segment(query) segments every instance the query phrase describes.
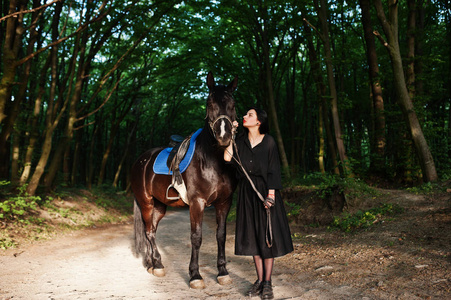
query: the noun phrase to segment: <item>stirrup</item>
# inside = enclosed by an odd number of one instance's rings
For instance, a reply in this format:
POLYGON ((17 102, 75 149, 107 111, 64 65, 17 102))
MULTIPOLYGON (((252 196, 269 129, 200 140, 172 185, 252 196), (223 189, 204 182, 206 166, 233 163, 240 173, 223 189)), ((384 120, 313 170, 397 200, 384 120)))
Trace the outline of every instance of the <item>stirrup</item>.
POLYGON ((175 188, 173 184, 170 184, 167 189, 166 192, 166 198, 169 200, 176 200, 180 199, 180 196, 177 196, 171 197, 167 194, 169 194, 169 190, 172 188, 176 189, 175 188))
POLYGON ((179 184, 175 181, 169 185, 166 192, 166 198, 169 200, 177 200, 181 198, 183 202, 189 205, 189 202, 187 198, 187 192, 186 187, 183 181, 181 182, 183 183, 179 184), (169 191, 172 187, 173 188, 178 192, 179 196, 171 197, 169 197, 169 191))

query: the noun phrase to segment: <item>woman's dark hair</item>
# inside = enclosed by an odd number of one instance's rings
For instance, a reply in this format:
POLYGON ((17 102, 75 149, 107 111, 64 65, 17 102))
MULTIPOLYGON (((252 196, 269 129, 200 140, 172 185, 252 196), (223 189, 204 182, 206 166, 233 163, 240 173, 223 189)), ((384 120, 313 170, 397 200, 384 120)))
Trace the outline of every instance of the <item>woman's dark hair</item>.
MULTIPOLYGON (((247 112, 250 110, 255 110, 257 115, 257 118, 260 123, 259 130, 260 134, 264 134, 269 133, 269 122, 267 112, 262 109, 255 107, 249 107, 246 112, 247 112)), ((244 128, 247 133, 248 130, 245 126, 244 128)))

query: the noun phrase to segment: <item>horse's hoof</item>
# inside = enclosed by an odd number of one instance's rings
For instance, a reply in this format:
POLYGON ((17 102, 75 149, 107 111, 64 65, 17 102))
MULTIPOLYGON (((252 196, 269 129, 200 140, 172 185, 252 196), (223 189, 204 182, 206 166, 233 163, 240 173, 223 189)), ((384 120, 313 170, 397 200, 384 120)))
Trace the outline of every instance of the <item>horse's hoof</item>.
POLYGON ((232 283, 232 280, 230 276, 228 275, 224 275, 222 276, 218 276, 217 279, 219 284, 222 285, 227 285, 232 283))
POLYGON ((152 274, 155 276, 160 277, 164 277, 165 275, 165 269, 163 268, 159 269, 153 269, 152 274))
POLYGON ((190 288, 197 289, 205 289, 206 286, 205 285, 203 279, 198 279, 190 281, 190 288))
POLYGON ((149 267, 148 269, 147 267, 147 272, 151 274, 153 273, 153 267, 149 267))

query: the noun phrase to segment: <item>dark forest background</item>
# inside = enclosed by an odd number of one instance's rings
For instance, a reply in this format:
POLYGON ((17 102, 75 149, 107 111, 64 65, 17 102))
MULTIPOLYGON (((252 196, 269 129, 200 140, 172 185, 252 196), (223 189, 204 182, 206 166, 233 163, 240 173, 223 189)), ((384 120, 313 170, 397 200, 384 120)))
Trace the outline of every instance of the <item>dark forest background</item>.
POLYGON ((124 191, 128 189, 130 168, 137 156, 151 147, 167 145, 171 134, 188 135, 204 125, 207 71, 212 71, 217 81, 226 85, 236 75, 240 80, 235 94, 237 114, 244 115, 248 106, 257 105, 268 111, 271 122, 271 133, 277 140, 286 180, 318 174, 360 178, 371 181, 382 180, 395 183, 414 184, 451 178, 451 4, 449 0, 392 0, 328 1, 324 0, 292 1, 166 1, 2 0, 0 24, 0 188, 20 187, 30 195, 42 193, 60 186, 88 187, 108 185, 124 191))

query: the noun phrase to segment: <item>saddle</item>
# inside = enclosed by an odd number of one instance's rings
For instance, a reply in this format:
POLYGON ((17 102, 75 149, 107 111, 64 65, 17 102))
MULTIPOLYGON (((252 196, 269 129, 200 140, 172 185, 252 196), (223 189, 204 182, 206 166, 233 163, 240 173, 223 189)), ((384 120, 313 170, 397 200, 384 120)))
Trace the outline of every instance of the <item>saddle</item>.
POLYGON ((170 147, 163 149, 156 158, 153 168, 155 174, 172 175, 172 180, 166 191, 166 198, 170 200, 177 200, 181 198, 183 202, 189 205, 189 201, 187 198, 187 190, 181 174, 186 170, 193 156, 197 136, 199 135, 202 130, 201 128, 184 139, 180 136, 176 135, 171 136, 170 147), (173 188, 176 190, 179 196, 173 197, 169 197, 169 190, 173 188))

